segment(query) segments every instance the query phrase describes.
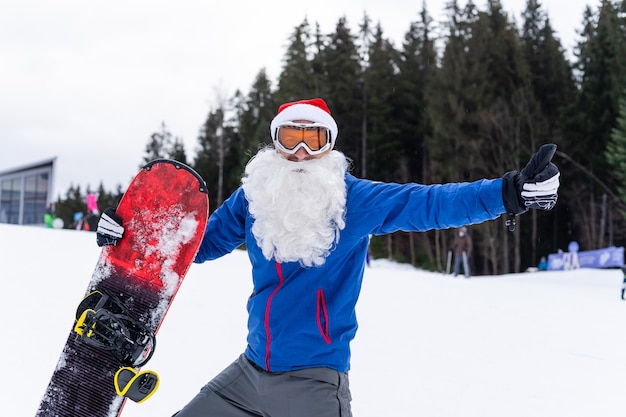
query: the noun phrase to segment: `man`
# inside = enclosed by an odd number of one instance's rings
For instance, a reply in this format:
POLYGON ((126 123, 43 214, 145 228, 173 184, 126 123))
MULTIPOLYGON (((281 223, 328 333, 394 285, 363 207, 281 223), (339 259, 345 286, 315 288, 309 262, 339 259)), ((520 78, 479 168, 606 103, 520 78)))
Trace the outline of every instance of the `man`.
POLYGON ((469 262, 469 258, 472 248, 472 239, 467 233, 467 228, 464 226, 459 229, 458 234, 454 241, 453 247, 454 251, 454 276, 457 277, 460 269, 461 261, 463 264, 464 277, 468 278, 470 277, 469 262))
POLYGON ((621 266, 622 274, 624 274, 624 279, 622 285, 622 300, 626 300, 626 298, 624 298, 624 294, 626 291, 626 265, 621 266))
MULTIPOLYGON (((287 103, 281 106, 270 127, 273 147, 263 149, 247 164, 241 186, 210 216, 205 237, 195 261, 199 263, 224 256, 245 242, 252 267, 254 289, 247 306, 249 314, 247 348, 239 358, 212 380, 178 413, 177 417, 237 417, 241 416, 302 417, 351 417, 348 372, 350 365, 350 341, 354 338, 357 327, 355 308, 361 285, 370 235, 380 235, 400 230, 413 231, 455 227, 496 218, 506 212, 512 217, 532 208, 551 209, 556 202, 560 171, 550 161, 555 150, 555 145, 544 146, 522 172, 509 172, 501 179, 442 185, 396 184, 376 182, 356 178, 347 172, 348 162, 343 154, 333 149, 338 135, 337 125, 324 101, 320 98, 287 103)), ((114 218, 103 216, 100 243, 114 243, 122 233, 109 234, 106 230, 114 218)))

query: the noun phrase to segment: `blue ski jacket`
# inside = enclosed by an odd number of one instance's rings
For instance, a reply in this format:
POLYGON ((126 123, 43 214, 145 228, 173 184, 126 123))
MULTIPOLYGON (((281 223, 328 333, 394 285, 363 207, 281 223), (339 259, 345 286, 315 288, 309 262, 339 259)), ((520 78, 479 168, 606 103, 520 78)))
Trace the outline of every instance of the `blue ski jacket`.
POLYGON ((285 371, 316 367, 327 367, 342 372, 348 371, 350 366, 350 343, 358 329, 355 307, 360 292, 370 235, 377 235, 400 231, 420 231, 457 227, 497 218, 504 213, 501 179, 434 185, 381 183, 357 178, 346 173, 347 192, 345 226, 338 241, 321 267, 303 267, 297 262, 281 263, 265 259, 251 231, 251 226, 254 220, 249 214, 247 201, 242 188, 237 189, 209 218, 206 233, 195 261, 199 263, 223 256, 245 243, 252 266, 254 290, 247 304, 249 316, 246 355, 259 366, 269 371, 285 371))

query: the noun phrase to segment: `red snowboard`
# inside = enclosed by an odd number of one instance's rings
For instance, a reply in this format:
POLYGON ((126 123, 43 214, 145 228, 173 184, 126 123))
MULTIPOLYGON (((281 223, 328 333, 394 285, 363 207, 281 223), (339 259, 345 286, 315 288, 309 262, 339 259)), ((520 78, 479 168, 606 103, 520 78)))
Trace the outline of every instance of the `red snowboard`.
MULTIPOLYGON (((196 254, 202 240, 208 218, 209 203, 206 185, 200 176, 188 166, 175 161, 160 159, 147 164, 132 181, 115 212, 122 219, 125 230, 124 237, 117 245, 103 248, 86 293, 109 294, 124 307, 123 317, 130 318, 156 334, 196 254)), ((43 397, 36 416, 93 417, 119 417, 126 398, 117 395, 114 382, 116 372, 125 365, 110 352, 78 340, 74 324, 46 392, 43 397)))

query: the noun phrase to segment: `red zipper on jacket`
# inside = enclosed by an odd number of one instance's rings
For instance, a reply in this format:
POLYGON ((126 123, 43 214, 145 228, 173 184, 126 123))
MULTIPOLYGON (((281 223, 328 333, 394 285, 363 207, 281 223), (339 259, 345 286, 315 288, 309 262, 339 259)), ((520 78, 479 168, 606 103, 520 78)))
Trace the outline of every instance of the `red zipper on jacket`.
POLYGON ((282 285, 284 281, 281 264, 278 262, 276 262, 276 269, 279 277, 279 281, 276 287, 273 291, 268 298, 266 306, 264 324, 266 335, 266 346, 265 367, 266 371, 270 372, 270 364, 271 334, 270 327, 269 323, 270 317, 271 304, 274 296, 278 292, 282 285))
POLYGON ((317 311, 316 313, 318 329, 323 337, 326 344, 331 344, 332 342, 329 335, 329 331, 328 314, 327 307, 325 299, 324 291, 319 288, 317 296, 318 300, 317 305, 317 311))

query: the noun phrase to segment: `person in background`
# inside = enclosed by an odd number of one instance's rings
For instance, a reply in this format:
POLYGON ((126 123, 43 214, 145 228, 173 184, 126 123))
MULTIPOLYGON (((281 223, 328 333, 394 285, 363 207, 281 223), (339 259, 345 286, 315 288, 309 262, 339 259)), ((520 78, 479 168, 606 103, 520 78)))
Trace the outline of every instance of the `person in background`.
POLYGON ((83 219, 84 221, 84 226, 82 230, 89 231, 96 231, 99 218, 98 213, 96 212, 90 211, 92 212, 88 212, 87 216, 83 219))
POLYGON ((626 299, 625 297, 626 287, 626 265, 622 266, 621 269, 624 277, 623 278, 623 283, 621 291, 621 299, 624 300, 626 299))
MULTIPOLYGON (((479 180, 474 182, 431 185, 386 183, 357 178, 348 171, 349 161, 343 153, 334 149, 340 131, 325 101, 316 98, 282 104, 270 125, 271 146, 262 149, 247 163, 241 186, 211 214, 195 263, 202 263, 226 255, 245 243, 252 268, 253 290, 247 301, 248 329, 247 346, 242 354, 206 385, 176 416, 181 417, 351 417, 349 384, 350 344, 357 331, 356 306, 364 273, 370 235, 382 235, 401 230, 412 231, 461 227, 466 224, 480 223, 507 214, 510 220, 530 209, 549 210, 556 204, 560 173, 551 160, 557 146, 544 144, 521 172, 511 170, 501 178, 479 180)), ((116 244, 125 234, 121 220, 107 208, 98 225, 98 244, 116 244)))
POLYGON ((55 203, 50 203, 50 204, 44 215, 44 222, 47 228, 53 228, 53 224, 54 220, 56 217, 56 210, 55 203))
POLYGON ((86 198, 87 214, 80 220, 81 226, 79 230, 90 231, 96 231, 100 213, 97 202, 97 198, 96 194, 92 191, 88 190, 86 198))
POLYGON ((84 230, 85 223, 84 220, 84 216, 83 212, 78 212, 74 213, 73 218, 74 223, 72 224, 72 228, 76 230, 84 230))
POLYGON ((542 271, 546 271, 548 267, 548 264, 547 260, 545 256, 542 256, 538 265, 538 270, 542 271))
POLYGON ((97 198, 96 194, 90 191, 88 191, 86 198, 87 212, 88 214, 99 215, 99 211, 97 202, 97 198))
POLYGON ((464 277, 469 278, 470 277, 469 258, 472 250, 473 244, 472 240, 468 233, 467 227, 464 226, 459 229, 453 245, 454 257, 454 267, 453 269, 455 278, 459 274, 461 262, 463 265, 464 277))

